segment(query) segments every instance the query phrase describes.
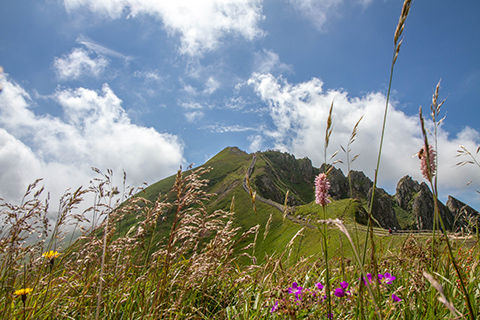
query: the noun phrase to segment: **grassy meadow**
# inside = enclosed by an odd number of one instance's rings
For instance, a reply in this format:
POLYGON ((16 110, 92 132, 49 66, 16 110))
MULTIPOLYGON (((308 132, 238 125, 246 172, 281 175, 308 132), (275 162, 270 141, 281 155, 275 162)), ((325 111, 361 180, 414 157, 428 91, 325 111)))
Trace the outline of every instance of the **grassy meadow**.
MULTIPOLYGON (((317 204, 320 191, 291 216, 259 201, 252 186, 247 193, 242 184, 252 159, 250 154, 232 154, 226 149, 199 168, 182 171, 145 189, 113 186, 113 172, 96 170, 98 177, 88 188, 67 191, 60 200, 58 214, 53 226, 46 218, 51 210, 40 180, 30 185, 20 205, 0 201, 0 310, 2 319, 462 319, 478 319, 480 304, 480 249, 477 236, 455 237, 445 230, 436 204, 433 233, 392 233, 374 226, 371 207, 357 200, 347 199, 317 204), (355 223, 354 206, 364 206, 368 216, 367 225, 355 223), (93 199, 85 211, 79 209, 85 198, 93 199), (72 228, 82 235, 73 240, 70 235, 72 228)), ((427 141, 435 138, 436 130, 429 136, 424 129, 425 144, 418 158, 437 202, 435 150, 438 146, 427 141)), ((405 0, 394 38, 391 76, 398 56, 411 1, 405 0)), ((438 101, 438 85, 433 96, 431 110, 434 129, 441 120, 437 119, 442 102, 438 101)), ((252 181, 272 158, 258 157, 252 181)), ((325 164, 330 136, 333 132, 331 112, 325 134, 325 164)), ((306 190, 304 185, 295 186, 280 180, 277 187, 285 191, 295 187, 306 190)), ((411 224, 410 218, 399 212, 400 223, 411 224)), ((382 146, 380 144, 376 174, 379 174, 382 146)), ((470 156, 474 165, 479 163, 467 149, 462 156, 470 156)), ((356 132, 354 128, 350 142, 354 143, 356 132)), ((345 152, 349 160, 349 144, 345 152)))

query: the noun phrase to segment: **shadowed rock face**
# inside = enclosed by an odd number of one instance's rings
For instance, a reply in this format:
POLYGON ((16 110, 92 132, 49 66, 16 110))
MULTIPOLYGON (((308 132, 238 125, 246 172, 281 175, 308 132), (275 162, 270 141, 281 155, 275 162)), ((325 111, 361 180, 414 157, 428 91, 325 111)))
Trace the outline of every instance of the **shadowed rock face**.
POLYGON ((446 204, 447 208, 451 211, 455 218, 454 230, 457 230, 463 227, 471 230, 472 231, 480 226, 480 213, 476 210, 457 199, 451 196, 449 196, 446 204))
MULTIPOLYGON (((394 208, 394 201, 393 197, 380 188, 376 188, 374 202, 372 209, 372 213, 373 217, 377 220, 381 227, 386 228, 395 228, 400 229, 400 226, 398 222, 394 208)), ((367 195, 367 200, 370 206, 370 204, 373 190, 373 186, 367 195)))

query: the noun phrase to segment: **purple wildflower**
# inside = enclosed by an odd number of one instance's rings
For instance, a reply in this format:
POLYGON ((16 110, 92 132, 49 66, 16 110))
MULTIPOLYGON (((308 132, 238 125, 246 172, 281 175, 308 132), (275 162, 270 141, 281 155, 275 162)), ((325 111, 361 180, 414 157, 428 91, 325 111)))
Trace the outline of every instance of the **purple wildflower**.
POLYGON ((389 273, 385 273, 384 276, 384 282, 385 280, 387 284, 392 284, 392 282, 397 278, 389 273))
POLYGON ((277 311, 278 309, 278 301, 276 301, 274 305, 272 307, 270 312, 273 313, 277 311))
POLYGON ((331 202, 328 198, 328 191, 330 187, 330 184, 325 173, 320 173, 315 179, 315 198, 316 204, 323 206, 324 206, 331 202))
POLYGON ((328 313, 327 316, 328 319, 333 319, 333 314, 332 313, 328 313))
POLYGON ((392 298, 394 302, 398 302, 402 300, 401 298, 400 298, 394 294, 392 294, 392 298))
POLYGON ((336 288, 334 292, 334 295, 340 298, 345 296, 345 290, 342 288, 336 288))
POLYGON ((288 293, 293 294, 295 294, 296 301, 300 301, 301 299, 302 292, 303 288, 299 286, 298 285, 296 282, 293 282, 291 287, 288 289, 288 293))
MULTIPOLYGON (((369 273, 366 275, 369 283, 373 282, 372 281, 372 275, 373 274, 369 273)), ((362 278, 363 280, 365 285, 367 285, 367 282, 365 278, 363 276, 362 278)))
POLYGON ((323 290, 324 288, 324 287, 320 282, 316 284, 316 286, 318 289, 319 290, 323 290))
POLYGON ((348 283, 344 281, 340 283, 341 289, 342 287, 345 291, 348 287, 349 285, 349 283, 348 283))
POLYGON ((381 283, 382 283, 384 276, 383 274, 378 274, 378 282, 381 283))

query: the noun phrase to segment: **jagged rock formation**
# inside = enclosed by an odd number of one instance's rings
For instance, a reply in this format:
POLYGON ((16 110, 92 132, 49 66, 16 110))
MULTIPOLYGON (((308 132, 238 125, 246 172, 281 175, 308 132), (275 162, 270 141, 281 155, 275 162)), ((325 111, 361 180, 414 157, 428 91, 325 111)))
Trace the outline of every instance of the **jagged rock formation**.
MULTIPOLYGON (((395 199, 399 207, 412 214, 415 221, 415 229, 433 229, 434 207, 435 209, 433 195, 427 184, 423 182, 420 184, 409 176, 405 176, 398 182, 396 190, 395 199)), ((454 225, 455 217, 453 213, 444 205, 439 200, 438 202, 439 212, 447 229, 452 230, 454 225)))
MULTIPOLYGON (((262 173, 257 175, 254 183, 258 194, 277 203, 284 204, 287 189, 290 193, 287 204, 291 206, 296 206, 309 203, 314 200, 314 177, 321 172, 326 172, 324 163, 320 168, 313 167, 309 158, 296 159, 293 155, 276 151, 266 151, 256 155, 267 163, 262 173)), ((427 184, 415 181, 409 176, 405 176, 398 182, 395 195, 390 195, 383 189, 377 187, 372 213, 375 219, 381 227, 388 228, 429 229, 433 229, 434 204, 433 195, 427 184), (400 225, 398 215, 402 217, 402 226, 400 225)), ((477 211, 454 198, 450 197, 447 206, 438 201, 439 211, 447 230, 453 230, 472 223, 471 217, 479 217, 480 215, 477 211)), ((329 193, 333 200, 345 199, 350 197, 350 188, 349 179, 344 174, 341 169, 333 167, 329 173, 330 188, 329 193)), ((351 171, 349 175, 352 186, 353 198, 370 202, 373 183, 362 171, 351 171)), ((355 214, 357 221, 366 221, 367 214, 364 207, 355 214)))
MULTIPOLYGON (((376 188, 374 202, 372 209, 372 214, 376 221, 384 228, 394 228, 401 229, 394 209, 394 201, 392 196, 388 194, 385 190, 380 188, 376 188)), ((371 198, 372 198, 373 186, 367 195, 368 206, 370 206, 371 198)))
POLYGON ((448 209, 452 212, 456 220, 455 219, 454 229, 457 230, 463 228, 473 231, 473 230, 478 228, 480 223, 480 213, 476 210, 457 199, 449 195, 446 205, 448 209))

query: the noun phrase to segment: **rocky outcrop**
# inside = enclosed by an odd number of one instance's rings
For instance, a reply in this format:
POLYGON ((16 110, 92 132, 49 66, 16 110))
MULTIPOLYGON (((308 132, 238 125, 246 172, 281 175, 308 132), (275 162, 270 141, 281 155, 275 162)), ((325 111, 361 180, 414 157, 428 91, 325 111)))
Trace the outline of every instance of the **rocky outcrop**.
POLYGON ((326 171, 324 163, 320 168, 320 172, 324 172, 329 171, 328 175, 328 179, 330 183, 330 188, 329 193, 331 197, 335 200, 340 200, 338 199, 345 198, 348 194, 348 181, 341 169, 338 169, 334 167, 328 166, 326 171))
MULTIPOLYGON (((420 190, 415 196, 413 200, 411 210, 415 218, 416 226, 417 229, 426 229, 430 230, 433 229, 433 224, 435 207, 433 195, 426 183, 422 182, 420 185, 420 190)), ((439 201, 437 201, 440 214, 443 220, 446 230, 452 230, 454 223, 454 217, 448 208, 439 201)))
POLYGON ((349 174, 351 180, 353 192, 353 198, 366 198, 368 193, 372 187, 373 183, 363 172, 359 171, 355 171, 351 170, 349 174))
MULTIPOLYGON (((257 174, 254 182, 258 195, 283 205, 285 199, 285 193, 289 190, 288 206, 296 206, 308 203, 314 200, 314 180, 316 175, 321 172, 325 172, 325 163, 318 169, 313 166, 309 158, 296 159, 293 155, 276 151, 268 151, 256 154, 265 161, 264 172, 257 174)), ((409 176, 405 176, 398 182, 395 195, 391 196, 384 190, 377 187, 375 195, 375 202, 372 208, 373 216, 380 226, 386 228, 395 228, 400 229, 397 213, 402 217, 402 224, 405 228, 420 229, 433 229, 434 204, 433 195, 427 184, 417 182, 409 176)), ((341 169, 328 166, 330 187, 329 194, 333 200, 345 199, 350 197, 350 180, 354 199, 370 201, 373 183, 362 171, 351 171, 346 178, 341 169)), ((454 198, 450 197, 446 207, 438 200, 439 212, 447 229, 452 230, 472 223, 470 217, 480 217, 477 211, 454 198)), ((355 215, 357 221, 365 221, 368 216, 365 210, 359 207, 358 211, 355 215)))
POLYGON ((472 230, 476 229, 480 221, 480 213, 476 210, 457 199, 451 196, 449 196, 446 204, 447 208, 451 211, 455 218, 454 230, 460 230, 463 228, 468 230, 472 230))
POLYGON ((395 200, 399 207, 405 210, 410 211, 412 207, 412 201, 415 197, 415 196, 420 190, 420 184, 416 181, 414 181, 411 177, 407 175, 398 181, 396 189, 395 200))
MULTIPOLYGON (((375 196, 374 201, 372 208, 372 214, 375 219, 380 225, 382 227, 387 229, 390 228, 394 228, 401 229, 394 209, 394 201, 393 197, 384 190, 380 188, 376 188, 375 196)), ((370 206, 371 198, 372 198, 373 186, 368 193, 367 196, 368 205, 370 206)))

